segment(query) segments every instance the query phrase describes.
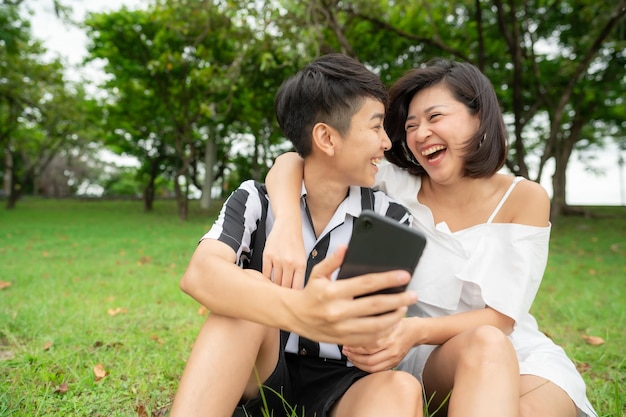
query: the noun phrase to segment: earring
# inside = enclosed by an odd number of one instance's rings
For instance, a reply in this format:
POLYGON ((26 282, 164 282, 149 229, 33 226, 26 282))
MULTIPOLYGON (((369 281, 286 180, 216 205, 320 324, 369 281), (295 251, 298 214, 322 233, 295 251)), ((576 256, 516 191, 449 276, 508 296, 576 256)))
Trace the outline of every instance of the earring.
POLYGON ((478 146, 479 150, 480 148, 483 144, 486 138, 486 133, 485 133, 482 138, 479 142, 478 146))
POLYGON ((405 140, 401 142, 402 146, 402 149, 405 156, 409 161, 417 167, 421 166, 413 154, 408 147, 405 140))

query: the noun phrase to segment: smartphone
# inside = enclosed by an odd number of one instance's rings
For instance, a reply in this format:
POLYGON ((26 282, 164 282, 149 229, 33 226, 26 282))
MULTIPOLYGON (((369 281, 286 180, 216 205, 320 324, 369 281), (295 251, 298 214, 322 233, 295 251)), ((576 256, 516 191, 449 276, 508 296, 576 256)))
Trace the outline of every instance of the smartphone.
MULTIPOLYGON (((338 274, 337 279, 344 279, 369 273, 382 272, 393 270, 406 270, 412 275, 418 263, 426 244, 426 238, 422 233, 411 227, 379 214, 371 210, 363 210, 361 214, 355 221, 352 234, 345 257, 338 274)), ((368 295, 379 294, 397 293, 406 290, 407 285, 384 289, 368 295)))

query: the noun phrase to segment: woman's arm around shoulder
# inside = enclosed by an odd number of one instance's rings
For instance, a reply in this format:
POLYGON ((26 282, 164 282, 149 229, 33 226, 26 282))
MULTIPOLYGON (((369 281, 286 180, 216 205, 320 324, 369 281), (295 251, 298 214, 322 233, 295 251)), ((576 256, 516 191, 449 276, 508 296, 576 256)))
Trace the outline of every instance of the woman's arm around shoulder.
POLYGON ((282 286, 299 289, 303 287, 306 268, 306 256, 301 229, 302 222, 299 201, 303 177, 303 160, 296 152, 288 152, 277 157, 274 164, 266 176, 266 184, 275 220, 273 227, 267 238, 263 256, 263 273, 267 278, 272 278, 275 283, 282 286))

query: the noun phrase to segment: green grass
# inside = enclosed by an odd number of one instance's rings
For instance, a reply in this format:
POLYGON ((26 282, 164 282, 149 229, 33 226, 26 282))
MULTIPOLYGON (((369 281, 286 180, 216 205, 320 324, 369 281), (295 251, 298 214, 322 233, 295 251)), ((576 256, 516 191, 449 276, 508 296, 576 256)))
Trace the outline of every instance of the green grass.
MULTIPOLYGON (((90 201, 25 199, 12 211, 0 210, 0 281, 12 283, 0 292, 0 416, 163 416, 169 407, 193 341, 205 317, 198 313, 198 304, 178 290, 178 282, 198 239, 210 226, 216 213, 202 214, 194 201, 188 222, 179 222, 173 201, 157 201, 153 213, 143 214, 141 202, 131 201, 90 201), (100 363, 108 374, 97 382, 93 368, 100 363)), ((601 416, 623 416, 626 410, 626 292, 626 208, 597 208, 598 213, 614 216, 600 219, 566 218, 554 225, 548 269, 533 310, 543 330, 565 349, 578 366, 588 384, 590 398, 601 416), (582 335, 599 336, 606 342, 598 346, 587 344, 582 335)))
POLYGON ((0 291, 0 355, 4 360, 0 362, 0 415, 47 416, 122 416, 153 415, 169 406, 192 343, 204 318, 197 313, 198 305, 178 289, 178 282, 198 239, 213 220, 195 211, 189 223, 179 222, 173 202, 156 202, 155 213, 143 214, 141 202, 121 201, 110 202, 22 200, 15 211, 0 210, 0 281, 11 282, 11 286, 0 291), (96 383, 93 368, 100 363, 109 375, 96 383), (117 315, 109 315, 109 309, 122 309, 117 315))
POLYGON ((568 217, 559 219, 553 227, 547 271, 532 310, 542 330, 565 349, 583 375, 588 387, 588 394, 599 416, 626 417, 626 207, 599 207, 591 209, 598 218, 568 217), (584 336, 600 337, 605 343, 598 345, 586 343, 584 336))

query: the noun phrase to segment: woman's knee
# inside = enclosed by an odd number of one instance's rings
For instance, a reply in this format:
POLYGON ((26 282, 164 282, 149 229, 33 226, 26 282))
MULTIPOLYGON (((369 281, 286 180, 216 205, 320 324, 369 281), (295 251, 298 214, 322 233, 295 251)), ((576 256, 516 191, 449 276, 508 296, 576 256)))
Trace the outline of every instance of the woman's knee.
POLYGON ((506 335, 499 329, 493 326, 487 325, 483 325, 472 330, 468 337, 466 348, 461 351, 461 360, 465 365, 474 366, 483 366, 486 364, 504 363, 517 364, 517 358, 512 344, 506 335))

